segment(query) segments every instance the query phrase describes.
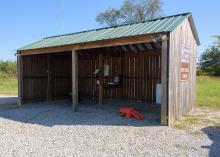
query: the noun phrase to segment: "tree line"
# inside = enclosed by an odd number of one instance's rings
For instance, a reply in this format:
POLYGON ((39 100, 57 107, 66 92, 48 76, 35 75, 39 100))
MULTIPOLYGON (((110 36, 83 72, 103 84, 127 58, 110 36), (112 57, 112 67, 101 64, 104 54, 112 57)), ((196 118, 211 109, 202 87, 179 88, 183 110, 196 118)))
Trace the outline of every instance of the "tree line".
POLYGON ((197 70, 197 74, 200 75, 207 75, 216 76, 220 76, 220 36, 215 36, 216 40, 217 39, 210 47, 211 48, 206 49, 201 55, 199 61, 198 69, 197 70))
POLYGON ((17 62, 15 61, 0 61, 0 79, 5 78, 16 78, 17 76, 17 62))

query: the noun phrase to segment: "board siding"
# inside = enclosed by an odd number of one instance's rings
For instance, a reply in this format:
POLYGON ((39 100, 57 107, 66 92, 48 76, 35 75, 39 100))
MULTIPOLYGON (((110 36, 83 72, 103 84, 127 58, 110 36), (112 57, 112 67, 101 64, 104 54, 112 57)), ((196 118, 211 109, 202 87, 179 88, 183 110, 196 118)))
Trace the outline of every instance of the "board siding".
POLYGON ((67 97, 71 91, 72 85, 71 78, 72 80, 71 73, 72 75, 71 66, 71 56, 54 55, 54 54, 50 56, 50 62, 51 66, 50 70, 49 68, 48 60, 47 55, 38 55, 26 56, 22 56, 23 60, 23 66, 22 71, 23 69, 22 86, 23 91, 22 98, 26 104, 28 102, 42 101, 46 101, 48 96, 48 91, 50 92, 49 95, 51 95, 51 100, 61 99, 67 97), (48 88, 48 81, 49 81, 50 86, 50 90, 46 89, 48 88), (48 77, 48 71, 49 73, 50 75, 49 80, 48 77))
MULTIPOLYGON (((116 88, 103 88, 103 98, 116 99, 130 100, 135 101, 142 100, 150 102, 155 102, 156 96, 156 84, 161 82, 161 72, 160 74, 161 66, 161 53, 157 52, 149 53, 150 52, 134 53, 129 53, 129 52, 121 56, 115 56, 110 53, 103 55, 103 63, 109 65, 109 76, 104 78, 104 82, 111 82, 114 76, 121 76, 122 83, 121 83, 120 87, 116 88)), ((87 57, 83 57, 83 52, 79 58, 79 93, 80 97, 98 98, 98 86, 96 83, 97 79, 94 74, 95 70, 99 67, 99 55, 95 55, 92 51, 91 53, 87 53, 87 57)))
POLYGON ((171 124, 177 120, 181 119, 182 116, 192 110, 195 104, 195 97, 196 75, 196 62, 197 44, 192 32, 188 19, 184 20, 181 25, 177 27, 174 31, 170 33, 170 37, 169 56, 169 94, 168 98, 169 100, 168 104, 169 106, 169 124, 171 124), (189 65, 189 77, 187 81, 181 81, 180 76, 180 61, 181 45, 184 45, 182 44, 189 46, 190 50, 189 65))

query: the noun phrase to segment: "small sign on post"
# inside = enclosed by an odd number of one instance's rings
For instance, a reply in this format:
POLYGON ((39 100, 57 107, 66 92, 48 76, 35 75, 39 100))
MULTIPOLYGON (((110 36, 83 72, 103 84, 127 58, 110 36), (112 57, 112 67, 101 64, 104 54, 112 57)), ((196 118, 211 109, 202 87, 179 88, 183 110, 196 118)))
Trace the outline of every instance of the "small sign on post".
POLYGON ((190 47, 183 44, 181 46, 181 51, 180 66, 180 81, 187 81, 189 78, 189 69, 190 53, 190 47))

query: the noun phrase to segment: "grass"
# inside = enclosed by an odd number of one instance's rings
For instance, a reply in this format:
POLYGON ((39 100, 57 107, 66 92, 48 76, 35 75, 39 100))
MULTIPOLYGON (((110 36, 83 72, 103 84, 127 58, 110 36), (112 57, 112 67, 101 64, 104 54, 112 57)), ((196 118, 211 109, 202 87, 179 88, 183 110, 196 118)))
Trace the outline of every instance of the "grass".
POLYGON ((198 77, 197 78, 197 85, 196 93, 197 91, 196 101, 197 105, 201 107, 205 107, 220 108, 220 77, 212 77, 204 76, 200 76, 198 77))
POLYGON ((0 78, 0 94, 5 95, 17 95, 17 79, 15 78, 6 78, 8 79, 4 78, 0 78))
POLYGON ((198 124, 200 120, 200 119, 201 118, 197 117, 194 116, 189 115, 185 116, 185 121, 191 124, 198 124))
POLYGON ((175 124, 174 127, 178 129, 185 130, 190 128, 194 125, 196 125, 202 122, 203 120, 201 117, 197 116, 189 115, 185 115, 181 121, 181 122, 175 124))

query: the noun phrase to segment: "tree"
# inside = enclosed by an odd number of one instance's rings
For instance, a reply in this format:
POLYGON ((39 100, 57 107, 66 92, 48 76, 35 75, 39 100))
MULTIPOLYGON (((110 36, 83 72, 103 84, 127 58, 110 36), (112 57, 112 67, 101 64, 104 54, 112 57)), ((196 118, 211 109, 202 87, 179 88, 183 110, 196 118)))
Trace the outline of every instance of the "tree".
POLYGON ((105 12, 99 14, 96 18, 96 22, 97 21, 101 24, 107 23, 106 24, 109 26, 115 26, 119 24, 120 22, 121 24, 120 19, 121 14, 119 10, 112 8, 107 9, 105 12))
POLYGON ((212 47, 208 49, 201 55, 200 62, 200 67, 203 72, 209 75, 220 76, 220 48, 217 46, 213 45, 212 47))
POLYGON ((96 21, 100 24, 106 24, 109 26, 114 26, 122 24, 128 24, 132 23, 141 22, 161 16, 162 10, 161 11, 162 4, 160 0, 125 0, 123 3, 123 4, 120 9, 112 8, 110 8, 105 11, 101 13, 97 16, 96 21))
POLYGON ((220 35, 218 35, 213 37, 217 38, 216 44, 219 48, 220 46, 220 35))
POLYGON ((0 61, 0 78, 5 78, 9 77, 16 78, 17 72, 17 65, 16 61, 0 61))

